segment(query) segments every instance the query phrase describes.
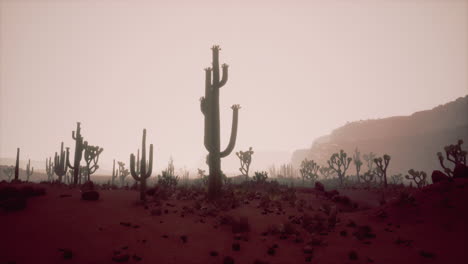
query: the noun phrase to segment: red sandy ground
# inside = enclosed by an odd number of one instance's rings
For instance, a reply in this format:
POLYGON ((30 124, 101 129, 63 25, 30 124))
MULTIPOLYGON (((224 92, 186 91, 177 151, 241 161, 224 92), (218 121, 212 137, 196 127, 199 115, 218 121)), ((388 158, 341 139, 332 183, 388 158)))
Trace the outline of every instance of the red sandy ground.
MULTIPOLYGON (((100 190, 101 197, 99 201, 84 201, 80 199, 80 190, 63 187, 41 185, 48 190, 45 196, 29 198, 26 210, 14 212, 0 212, 0 263, 28 264, 33 263, 114 263, 115 250, 130 255, 129 263, 223 263, 225 256, 231 256, 236 263, 253 263, 258 260, 268 263, 307 263, 305 258, 310 255, 303 252, 304 245, 313 238, 323 239, 322 245, 312 246, 314 252, 310 263, 400 263, 467 263, 468 180, 458 180, 452 183, 433 185, 421 190, 411 190, 415 198, 415 204, 397 204, 388 197, 385 206, 375 206, 379 196, 368 190, 347 190, 341 191, 366 209, 350 210, 338 213, 339 222, 331 232, 311 235, 299 228, 304 242, 296 243, 293 236, 283 239, 273 235, 261 236, 270 225, 284 223, 290 215, 301 216, 295 207, 284 205, 285 214, 278 215, 274 213, 262 215, 262 209, 257 208, 259 201, 254 200, 226 213, 237 217, 247 216, 251 227, 246 240, 236 240, 229 226, 219 225, 216 217, 200 217, 197 213, 181 216, 181 207, 193 205, 193 201, 178 201, 173 199, 162 202, 163 215, 157 216, 151 215, 152 203, 147 209, 135 202, 139 193, 129 190, 100 190), (376 237, 361 241, 352 235, 356 228, 347 226, 351 219, 358 225, 369 225, 376 237), (64 259, 58 248, 71 249, 74 258, 64 259), (277 244, 274 256, 267 254, 267 249, 277 244), (240 243, 241 251, 233 251, 232 246, 234 242, 240 243), (349 254, 352 250, 357 253, 357 260, 350 259, 349 254), (182 235, 188 236, 186 244, 181 240, 182 235), (131 222, 131 227, 125 226, 120 222, 131 222), (339 235, 342 230, 347 230, 347 236, 339 235), (211 256, 210 251, 216 251, 219 256, 211 256), (63 194, 70 194, 71 197, 59 198, 63 194), (133 254, 141 258, 140 262, 133 258, 133 254), (395 243, 399 238, 401 243, 395 243)), ((304 210, 313 215, 323 203, 334 203, 314 190, 299 194, 311 206, 304 210)))

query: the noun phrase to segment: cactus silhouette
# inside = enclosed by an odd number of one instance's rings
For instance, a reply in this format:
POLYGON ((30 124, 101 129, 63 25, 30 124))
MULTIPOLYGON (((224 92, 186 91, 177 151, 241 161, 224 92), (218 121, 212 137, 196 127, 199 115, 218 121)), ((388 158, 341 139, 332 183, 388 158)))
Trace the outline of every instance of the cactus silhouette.
POLYGON ((360 173, 361 167, 363 164, 362 160, 361 162, 360 153, 359 151, 356 147, 353 157, 353 161, 356 168, 356 172, 357 172, 356 176, 359 184, 360 181, 360 173))
POLYGON ((118 169, 116 172, 115 167, 115 158, 113 161, 113 167, 111 181, 111 186, 114 186, 115 184, 115 179, 117 178, 118 174, 118 169))
POLYGON ((387 169, 391 158, 389 155, 385 154, 383 157, 383 159, 379 157, 374 159, 374 162, 377 166, 382 177, 383 177, 384 187, 387 188, 387 169))
POLYGON ((63 182, 62 181, 62 177, 66 174, 67 170, 67 163, 69 151, 69 149, 68 147, 66 151, 63 150, 64 143, 62 141, 61 144, 60 157, 55 151, 54 164, 54 171, 58 178, 59 183, 63 182))
POLYGON ((420 188, 424 187, 427 183, 426 181, 427 175, 424 171, 416 171, 412 169, 411 169, 407 172, 411 175, 406 175, 405 178, 409 180, 413 180, 416 184, 418 188, 420 188))
POLYGON ((51 159, 51 157, 47 158, 49 159, 46 158, 46 173, 48 177, 48 181, 51 182, 53 182, 54 168, 54 164, 51 159))
POLYGON ((340 181, 340 185, 343 185, 343 181, 345 177, 346 171, 349 167, 350 164, 352 160, 353 159, 349 157, 348 158, 346 153, 342 150, 340 150, 340 153, 335 153, 331 156, 329 161, 328 162, 329 167, 337 173, 340 181))
MULTIPOLYGON (((444 147, 445 155, 446 155, 446 159, 454 164, 454 167, 461 164, 466 165, 466 161, 467 151, 465 151, 461 149, 461 145, 463 144, 463 140, 459 139, 456 145, 452 144, 444 147)), ((437 155, 441 166, 448 175, 452 177, 454 176, 454 169, 452 169, 448 167, 444 164, 444 158, 441 152, 438 152, 437 155)))
POLYGON ((12 177, 13 177, 15 169, 15 166, 10 166, 3 168, 3 172, 7 177, 7 181, 10 182, 12 177))
POLYGON ((19 180, 19 160, 20 152, 20 148, 17 148, 16 164, 15 165, 15 176, 14 180, 17 181, 19 180))
POLYGON ((220 80, 219 59, 219 54, 220 48, 216 45, 212 47, 212 68, 205 68, 205 96, 200 99, 201 112, 203 113, 205 119, 204 124, 204 143, 205 147, 209 153, 208 155, 207 162, 209 166, 209 181, 208 194, 209 198, 214 198, 219 197, 221 190, 222 182, 221 159, 228 156, 232 151, 235 145, 237 133, 238 115, 239 105, 232 105, 233 113, 232 126, 230 140, 228 145, 224 151, 220 151, 220 123, 219 100, 219 94, 220 88, 224 86, 228 79, 228 64, 222 64, 222 77, 220 80))
POLYGON ((28 159, 28 163, 26 167, 26 171, 27 181, 28 183, 31 175, 32 177, 32 175, 34 172, 34 167, 31 167, 30 163, 30 159, 28 159))
POLYGON ((78 184, 78 180, 80 173, 80 163, 83 155, 83 151, 86 146, 84 142, 83 143, 83 138, 81 134, 80 122, 77 122, 77 126, 76 133, 72 130, 72 137, 75 141, 75 148, 74 165, 72 166, 69 160, 69 148, 67 148, 67 164, 68 168, 73 169, 74 174, 73 177, 73 185, 77 185, 78 184))
POLYGON ((318 172, 320 168, 320 167, 316 162, 312 160, 304 159, 301 163, 300 173, 302 178, 302 182, 303 186, 305 183, 305 179, 309 179, 314 183, 318 178, 318 172))
POLYGON ((120 185, 122 188, 125 184, 125 181, 126 177, 131 173, 125 167, 125 163, 119 161, 118 163, 119 169, 118 167, 117 175, 119 175, 120 185))
POLYGON ((249 171, 250 165, 252 161, 252 156, 254 153, 255 152, 251 149, 253 148, 251 146, 248 151, 242 151, 236 152, 237 157, 240 159, 241 168, 239 168, 240 172, 248 179, 249 175, 249 171))
POLYGON ((143 130, 142 145, 141 158, 139 172, 140 170, 140 175, 137 174, 137 170, 135 164, 135 155, 133 154, 130 155, 130 171, 132 176, 136 181, 140 182, 140 200, 146 201, 146 180, 150 177, 152 173, 153 159, 153 144, 150 144, 149 156, 148 165, 147 169, 146 156, 146 129, 143 130))
POLYGON ((87 181, 90 181, 90 175, 94 173, 99 167, 98 163, 100 154, 103 152, 103 148, 101 148, 98 146, 92 146, 85 142, 84 155, 84 157, 86 165, 86 172, 85 176, 87 181))

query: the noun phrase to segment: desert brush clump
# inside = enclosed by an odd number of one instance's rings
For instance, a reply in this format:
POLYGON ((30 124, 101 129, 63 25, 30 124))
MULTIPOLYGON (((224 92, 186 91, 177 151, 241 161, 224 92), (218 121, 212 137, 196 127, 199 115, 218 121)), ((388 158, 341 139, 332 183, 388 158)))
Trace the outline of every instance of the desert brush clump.
POLYGON ((252 181, 257 184, 262 184, 266 182, 268 178, 268 173, 264 171, 258 172, 259 171, 255 172, 253 178, 252 176, 252 181))
POLYGON ((212 67, 205 68, 205 96, 200 98, 200 105, 201 111, 204 116, 204 146, 208 152, 207 163, 209 167, 209 179, 208 196, 211 198, 216 198, 220 196, 221 192, 222 181, 221 158, 227 157, 231 153, 234 148, 237 136, 238 116, 239 105, 232 105, 233 113, 231 134, 229 143, 225 150, 221 152, 220 143, 220 122, 219 99, 220 88, 224 86, 228 79, 228 64, 222 64, 222 78, 220 78, 219 59, 219 55, 220 47, 216 45, 212 47, 212 67))

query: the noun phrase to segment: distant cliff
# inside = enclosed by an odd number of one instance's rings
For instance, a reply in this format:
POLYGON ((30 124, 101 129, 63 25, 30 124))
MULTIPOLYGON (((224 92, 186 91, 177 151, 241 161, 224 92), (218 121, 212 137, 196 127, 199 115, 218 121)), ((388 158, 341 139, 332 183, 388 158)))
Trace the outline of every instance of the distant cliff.
MULTIPOLYGON (((310 149, 302 149, 294 152, 292 158, 293 165, 297 167, 304 158, 313 159, 323 166, 332 153, 344 149, 347 153, 352 155, 356 146, 364 154, 372 151, 378 155, 389 154, 392 158, 389 168, 390 174, 399 172, 406 173, 409 168, 430 172, 435 169, 440 169, 436 153, 443 150, 444 145, 455 144, 459 138, 464 140, 464 149, 468 149, 468 96, 456 100, 429 110, 417 112, 409 116, 402 116, 379 119, 352 122, 334 130, 330 135, 324 136, 315 140, 310 149)), ((349 174, 355 174, 355 167, 351 164, 349 174)))

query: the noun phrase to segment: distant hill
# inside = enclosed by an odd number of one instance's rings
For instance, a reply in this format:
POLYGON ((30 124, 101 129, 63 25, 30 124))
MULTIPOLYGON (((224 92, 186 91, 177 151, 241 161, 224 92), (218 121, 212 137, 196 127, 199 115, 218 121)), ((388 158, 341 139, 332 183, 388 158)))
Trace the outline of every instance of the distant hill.
MULTIPOLYGON (((464 149, 468 149, 468 95, 454 101, 428 110, 417 112, 409 116, 401 116, 370 120, 352 122, 336 129, 329 135, 316 139, 313 143, 311 148, 298 150, 293 153, 292 160, 293 165, 298 167, 301 161, 306 158, 313 159, 320 164, 325 165, 331 154, 342 149, 346 151, 348 155, 352 155, 356 147, 360 150, 361 155, 372 151, 378 155, 389 154, 392 158, 389 168, 389 173, 406 173, 408 169, 423 170, 430 173, 435 169, 440 169, 436 153, 443 150, 444 146, 456 143, 459 138, 464 140, 464 149)), ((355 174, 355 166, 351 165, 348 174, 355 174)))

